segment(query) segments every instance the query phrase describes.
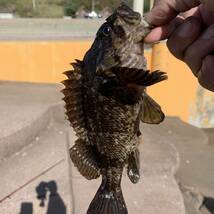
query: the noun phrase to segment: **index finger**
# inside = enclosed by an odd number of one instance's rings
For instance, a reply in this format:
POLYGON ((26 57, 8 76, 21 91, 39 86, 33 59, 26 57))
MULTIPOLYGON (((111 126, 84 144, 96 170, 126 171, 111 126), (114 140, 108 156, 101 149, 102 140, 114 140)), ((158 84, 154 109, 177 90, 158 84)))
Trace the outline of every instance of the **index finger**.
POLYGON ((168 25, 164 25, 159 27, 154 28, 146 37, 144 41, 147 43, 152 43, 157 42, 161 40, 167 39, 178 26, 182 23, 183 23, 184 19, 184 18, 179 16, 177 17, 171 21, 168 25))
POLYGON ((152 9, 149 13, 145 15, 145 18, 148 23, 154 26, 160 26, 165 25, 168 23, 177 16, 180 12, 184 12, 199 5, 200 5, 200 1, 196 0, 157 0, 159 1, 155 1, 154 7, 152 9))

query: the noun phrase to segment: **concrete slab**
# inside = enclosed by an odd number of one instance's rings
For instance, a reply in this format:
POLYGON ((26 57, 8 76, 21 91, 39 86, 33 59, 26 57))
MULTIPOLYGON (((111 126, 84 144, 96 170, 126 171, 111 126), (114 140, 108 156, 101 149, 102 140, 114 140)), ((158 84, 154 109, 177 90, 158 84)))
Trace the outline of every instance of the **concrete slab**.
MULTIPOLYGON (((156 126, 146 128, 146 125, 144 128, 146 134, 153 133, 158 133, 160 138, 162 138, 168 142, 172 143, 178 152, 180 159, 180 165, 176 174, 176 178, 178 182, 185 189, 184 194, 184 198, 187 191, 192 198, 188 201, 194 202, 198 198, 202 199, 198 202, 192 204, 198 209, 203 206, 203 201, 205 197, 214 198, 214 184, 213 180, 214 176, 214 148, 209 142, 209 138, 203 130, 187 124, 176 118, 167 118, 163 123, 156 127, 156 126), (197 205, 200 203, 200 206, 197 205)), ((154 141, 156 134, 155 135, 151 135, 154 141)))
POLYGON ((0 160, 10 155, 14 152, 20 149, 36 138, 37 134, 45 128, 46 128, 48 124, 52 117, 51 113, 52 106, 58 105, 61 101, 62 96, 60 93, 61 86, 54 84, 33 84, 27 83, 5 82, 0 82, 0 110, 1 114, 0 127, 0 160))
POLYGON ((0 177, 0 214, 12 214, 16 213, 25 214, 60 214, 72 213, 72 206, 71 183, 69 173, 69 166, 70 162, 67 155, 68 147, 67 129, 64 125, 56 124, 49 124, 46 131, 42 133, 42 135, 37 137, 37 140, 16 154, 1 162, 0 169, 1 176, 0 177), (44 206, 40 206, 43 198, 44 206), (40 196, 40 200, 36 197, 40 196))
POLYGON ((209 144, 214 146, 214 128, 205 128, 207 129, 203 129, 203 130, 208 137, 209 140, 209 144))

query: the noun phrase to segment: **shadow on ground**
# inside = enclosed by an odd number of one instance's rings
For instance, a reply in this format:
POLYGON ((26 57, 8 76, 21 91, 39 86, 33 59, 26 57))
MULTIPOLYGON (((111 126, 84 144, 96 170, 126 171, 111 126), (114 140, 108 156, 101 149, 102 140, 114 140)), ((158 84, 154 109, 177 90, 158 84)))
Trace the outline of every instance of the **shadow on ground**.
MULTIPOLYGON (((57 184, 55 181, 45 182, 41 181, 43 182, 38 183, 40 184, 36 187, 35 191, 36 190, 37 197, 40 202, 40 207, 46 208, 46 200, 47 202, 47 214, 66 214, 66 207, 61 197, 57 191, 57 184)), ((29 202, 23 202, 21 205, 21 209, 20 214, 33 214, 33 203, 29 202)))
POLYGON ((214 214, 214 198, 212 198, 206 197, 204 200, 203 206, 205 206, 206 207, 209 212, 210 210, 210 213, 214 214))
POLYGON ((21 205, 21 209, 20 214, 32 214, 33 212, 33 203, 29 202, 23 202, 21 205))

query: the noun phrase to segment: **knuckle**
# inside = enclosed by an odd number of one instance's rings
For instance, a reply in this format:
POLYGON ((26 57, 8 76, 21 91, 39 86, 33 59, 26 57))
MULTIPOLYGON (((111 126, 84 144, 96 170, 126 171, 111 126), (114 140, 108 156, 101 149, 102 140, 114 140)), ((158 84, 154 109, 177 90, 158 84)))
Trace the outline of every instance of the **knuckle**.
POLYGON ((201 64, 199 63, 200 59, 198 57, 198 53, 196 49, 194 48, 196 47, 189 47, 189 49, 188 47, 184 53, 184 60, 187 64, 192 70, 194 74, 201 68, 197 66, 199 65, 197 64, 201 64))

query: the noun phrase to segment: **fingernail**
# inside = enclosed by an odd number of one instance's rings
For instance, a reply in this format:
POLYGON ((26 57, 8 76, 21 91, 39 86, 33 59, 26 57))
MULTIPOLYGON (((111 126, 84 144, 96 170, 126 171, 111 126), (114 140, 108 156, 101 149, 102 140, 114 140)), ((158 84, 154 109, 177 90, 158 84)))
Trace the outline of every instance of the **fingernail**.
POLYGON ((192 25, 191 22, 188 22, 184 23, 182 26, 181 24, 181 28, 178 32, 178 35, 183 38, 186 37, 188 37, 186 36, 190 33, 192 25))

